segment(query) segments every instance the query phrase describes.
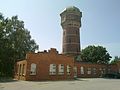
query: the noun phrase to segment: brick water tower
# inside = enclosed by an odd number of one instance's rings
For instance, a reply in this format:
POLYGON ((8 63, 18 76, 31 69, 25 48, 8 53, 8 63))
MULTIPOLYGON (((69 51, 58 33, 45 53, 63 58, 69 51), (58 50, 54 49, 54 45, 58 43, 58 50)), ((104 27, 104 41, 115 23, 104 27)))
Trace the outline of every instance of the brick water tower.
POLYGON ((61 18, 61 25, 63 29, 63 41, 62 50, 63 54, 77 55, 80 54, 80 32, 81 22, 82 12, 80 12, 80 11, 77 7, 73 6, 67 8, 60 14, 61 18))

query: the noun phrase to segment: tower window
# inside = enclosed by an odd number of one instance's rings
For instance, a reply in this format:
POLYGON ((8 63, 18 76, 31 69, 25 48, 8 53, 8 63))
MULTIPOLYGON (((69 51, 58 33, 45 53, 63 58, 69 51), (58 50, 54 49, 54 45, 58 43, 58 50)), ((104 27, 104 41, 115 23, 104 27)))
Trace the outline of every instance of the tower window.
POLYGON ((65 31, 63 31, 63 35, 65 35, 65 31))
POLYGON ((70 44, 72 42, 71 38, 69 38, 68 41, 70 44))

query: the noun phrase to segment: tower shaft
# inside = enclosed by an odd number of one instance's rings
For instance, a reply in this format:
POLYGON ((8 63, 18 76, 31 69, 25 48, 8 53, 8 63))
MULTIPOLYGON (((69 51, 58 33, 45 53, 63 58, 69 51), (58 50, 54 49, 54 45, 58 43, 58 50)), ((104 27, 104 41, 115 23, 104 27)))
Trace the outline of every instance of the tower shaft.
POLYGON ((60 15, 61 17, 61 25, 63 29, 63 46, 62 44, 63 49, 62 47, 63 54, 71 54, 73 55, 80 54, 80 32, 79 30, 81 26, 81 20, 82 14, 79 10, 79 9, 73 6, 73 7, 66 8, 60 15))

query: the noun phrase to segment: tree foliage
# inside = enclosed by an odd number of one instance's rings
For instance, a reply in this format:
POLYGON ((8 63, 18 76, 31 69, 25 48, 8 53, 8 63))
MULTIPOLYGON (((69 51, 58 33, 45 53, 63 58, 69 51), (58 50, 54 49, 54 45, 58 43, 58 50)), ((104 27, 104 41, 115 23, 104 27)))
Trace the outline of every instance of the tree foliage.
POLYGON ((119 60, 120 62, 120 57, 119 56, 115 56, 113 60, 112 59, 111 64, 116 64, 119 60))
POLYGON ((105 48, 101 46, 93 46, 95 45, 91 46, 91 45, 87 47, 81 51, 81 55, 82 61, 87 62, 97 63, 102 64, 108 64, 110 60, 111 56, 110 55, 107 51, 106 48, 105 48))
POLYGON ((18 20, 18 16, 13 16, 10 18, 5 18, 0 12, 0 76, 11 76, 13 75, 13 71, 15 62, 19 59, 23 59, 25 58, 25 54, 28 52, 32 51, 33 52, 38 49, 38 44, 37 46, 35 42, 31 37, 30 33, 24 26, 24 22, 20 20, 18 20))

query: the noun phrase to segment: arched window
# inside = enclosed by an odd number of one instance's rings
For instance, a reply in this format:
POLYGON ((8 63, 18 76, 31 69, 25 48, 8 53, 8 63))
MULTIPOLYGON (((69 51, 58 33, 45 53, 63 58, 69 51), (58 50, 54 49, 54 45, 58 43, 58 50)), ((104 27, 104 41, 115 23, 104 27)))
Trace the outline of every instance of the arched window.
POLYGON ((36 64, 34 63, 31 64, 30 75, 36 75, 36 64))

